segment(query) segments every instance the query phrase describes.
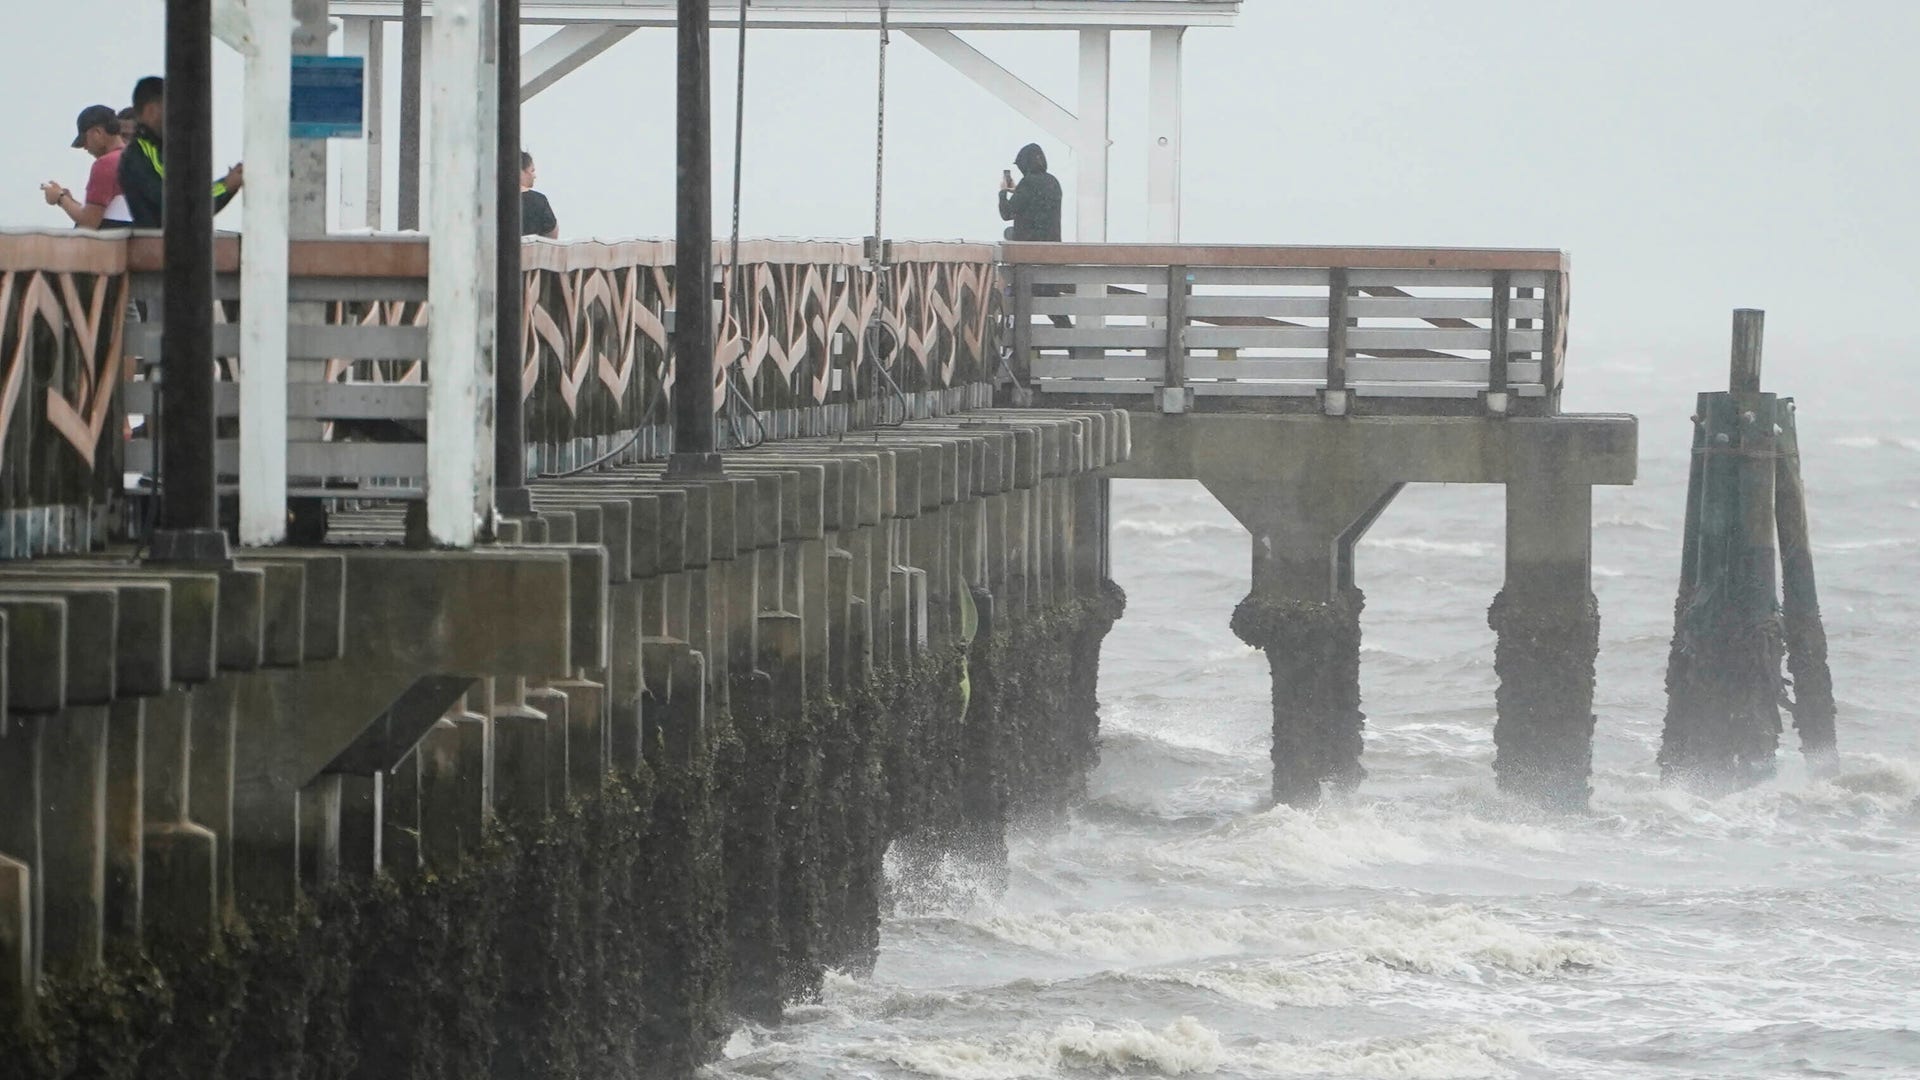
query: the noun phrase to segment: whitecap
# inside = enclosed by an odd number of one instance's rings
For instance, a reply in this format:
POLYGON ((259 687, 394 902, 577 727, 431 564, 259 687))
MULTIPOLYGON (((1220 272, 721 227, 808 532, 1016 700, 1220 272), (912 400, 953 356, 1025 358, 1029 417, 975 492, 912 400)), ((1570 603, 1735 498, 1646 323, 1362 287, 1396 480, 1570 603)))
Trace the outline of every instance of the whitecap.
POLYGON ((1363 547, 1411 553, 1445 555, 1478 558, 1487 557, 1493 551, 1489 543, 1470 541, 1461 542, 1432 540, 1424 537, 1369 537, 1360 541, 1363 547))
POLYGON ((1183 1016, 1157 1031, 1132 1020, 1106 1026, 1083 1020, 1069 1020, 1049 1032, 1029 1032, 991 1041, 955 1039, 880 1041, 848 1048, 852 1056, 894 1064, 926 1076, 957 1080, 1008 1080, 1052 1073, 1064 1068, 1165 1076, 1216 1074, 1225 1057, 1219 1035, 1191 1016, 1183 1016))
POLYGON ((1540 1056, 1524 1033, 1509 1026, 1499 1024, 1421 1035, 1309 1044, 1283 1042, 1263 1043, 1234 1063, 1252 1074, 1268 1076, 1356 1076, 1379 1080, 1453 1080, 1512 1075, 1507 1063, 1536 1060, 1540 1056))

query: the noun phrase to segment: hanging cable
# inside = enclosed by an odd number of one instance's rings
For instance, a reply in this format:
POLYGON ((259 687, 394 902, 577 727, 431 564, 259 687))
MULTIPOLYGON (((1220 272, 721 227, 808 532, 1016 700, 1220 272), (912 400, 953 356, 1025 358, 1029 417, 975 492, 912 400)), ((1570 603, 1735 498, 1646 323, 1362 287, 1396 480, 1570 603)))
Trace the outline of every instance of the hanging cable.
MULTIPOLYGON (((723 299, 723 309, 734 322, 736 332, 744 334, 746 325, 746 308, 752 299, 741 287, 740 256, 741 211, 743 199, 743 163, 746 78, 746 55, 749 0, 740 0, 739 9, 732 207, 729 259, 730 270, 723 299), (740 309, 735 308, 735 296, 741 296, 740 309)), ((745 378, 730 364, 725 380, 727 420, 737 447, 750 448, 765 443, 767 432, 763 420, 750 397, 737 383, 745 378), (752 442, 747 441, 740 423, 739 411, 743 406, 758 434, 752 442)))
POLYGON ((863 336, 866 356, 902 408, 899 421, 877 420, 876 426, 899 427, 911 417, 911 404, 883 361, 883 354, 892 354, 897 348, 899 335, 883 322, 891 303, 890 270, 885 259, 884 220, 887 68, 890 28, 888 0, 880 0, 878 10, 879 21, 874 216, 874 230, 868 255, 876 293, 875 312, 863 336), (895 339, 891 345, 887 344, 889 334, 895 339))

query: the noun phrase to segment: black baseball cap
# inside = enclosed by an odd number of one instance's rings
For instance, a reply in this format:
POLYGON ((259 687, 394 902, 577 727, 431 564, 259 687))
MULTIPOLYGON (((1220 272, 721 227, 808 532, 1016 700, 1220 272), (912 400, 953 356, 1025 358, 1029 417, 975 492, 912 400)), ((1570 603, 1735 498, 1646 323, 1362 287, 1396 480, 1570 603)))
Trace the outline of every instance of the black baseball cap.
POLYGON ((87 107, 80 112, 77 119, 77 133, 71 148, 80 148, 84 145, 86 132, 91 128, 100 127, 116 134, 120 132, 120 118, 118 112, 110 107, 103 105, 93 105, 87 107))

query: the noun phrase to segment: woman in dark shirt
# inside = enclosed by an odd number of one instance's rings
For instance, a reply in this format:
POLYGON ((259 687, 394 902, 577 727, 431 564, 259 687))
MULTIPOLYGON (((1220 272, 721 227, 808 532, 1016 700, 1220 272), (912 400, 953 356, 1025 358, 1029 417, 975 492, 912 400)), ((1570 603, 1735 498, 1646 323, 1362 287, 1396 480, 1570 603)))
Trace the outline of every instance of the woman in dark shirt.
POLYGON ((537 178, 534 160, 530 153, 523 152, 521 156, 521 201, 522 235, 558 239, 557 218, 546 196, 532 188, 537 178))

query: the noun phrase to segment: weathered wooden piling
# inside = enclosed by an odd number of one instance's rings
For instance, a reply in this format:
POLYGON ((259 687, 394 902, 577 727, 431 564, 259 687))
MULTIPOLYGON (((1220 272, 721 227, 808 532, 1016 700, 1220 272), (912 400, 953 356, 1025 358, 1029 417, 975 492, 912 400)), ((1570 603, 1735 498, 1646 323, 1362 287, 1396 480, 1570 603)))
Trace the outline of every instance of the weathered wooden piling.
POLYGON ((1816 759, 1831 754, 1834 744, 1832 694, 1814 584, 1792 406, 1760 390, 1764 312, 1744 308, 1734 313, 1729 392, 1699 395, 1674 633, 1667 678, 1669 700, 1659 759, 1664 776, 1712 788, 1745 785, 1772 775, 1781 727, 1779 711, 1783 701, 1795 708, 1804 751, 1816 759), (1805 682, 1804 704, 1786 699, 1782 660, 1805 682), (1784 564, 1794 623, 1791 638, 1783 622, 1778 573, 1784 564))

